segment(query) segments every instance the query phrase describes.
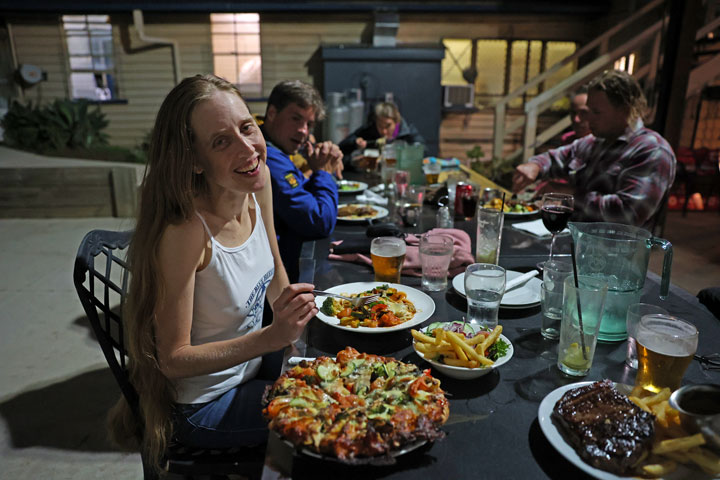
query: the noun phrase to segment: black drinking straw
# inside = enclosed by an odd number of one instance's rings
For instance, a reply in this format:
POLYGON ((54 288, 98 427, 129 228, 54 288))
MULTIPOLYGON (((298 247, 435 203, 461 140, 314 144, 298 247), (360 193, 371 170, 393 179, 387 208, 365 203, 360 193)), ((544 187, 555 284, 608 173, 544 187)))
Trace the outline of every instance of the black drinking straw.
POLYGON ((501 205, 500 212, 504 212, 504 206, 506 193, 504 192, 502 192, 502 200, 501 205))
POLYGON ((577 267, 576 263, 574 241, 570 238, 571 246, 571 257, 573 269, 574 277, 574 282, 576 290, 577 302, 578 316, 580 329, 580 333, 581 347, 584 360, 587 360, 587 356, 585 348, 584 335, 584 330, 582 318, 581 307, 580 295, 579 288, 577 267))

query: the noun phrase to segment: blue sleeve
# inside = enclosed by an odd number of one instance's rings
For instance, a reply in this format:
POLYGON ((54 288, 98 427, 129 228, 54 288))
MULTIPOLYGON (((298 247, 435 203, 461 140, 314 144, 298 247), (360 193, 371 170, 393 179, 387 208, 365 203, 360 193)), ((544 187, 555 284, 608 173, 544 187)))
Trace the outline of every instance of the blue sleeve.
POLYGON ((267 163, 270 170, 273 190, 274 215, 280 219, 301 237, 310 238, 327 237, 333 230, 337 221, 338 199, 338 191, 336 182, 330 173, 323 171, 314 172, 310 178, 306 179, 300 170, 294 166, 287 156, 275 148, 268 146, 267 163))

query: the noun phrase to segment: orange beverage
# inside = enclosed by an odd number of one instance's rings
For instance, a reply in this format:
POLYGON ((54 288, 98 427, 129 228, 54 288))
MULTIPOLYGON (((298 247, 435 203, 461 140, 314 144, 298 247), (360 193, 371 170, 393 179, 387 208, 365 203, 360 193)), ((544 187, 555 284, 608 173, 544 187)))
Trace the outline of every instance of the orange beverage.
POLYGON ((371 245, 371 258, 375 276, 374 277, 375 281, 382 282, 399 283, 406 252, 406 246, 404 240, 396 237, 380 237, 373 239, 371 245))

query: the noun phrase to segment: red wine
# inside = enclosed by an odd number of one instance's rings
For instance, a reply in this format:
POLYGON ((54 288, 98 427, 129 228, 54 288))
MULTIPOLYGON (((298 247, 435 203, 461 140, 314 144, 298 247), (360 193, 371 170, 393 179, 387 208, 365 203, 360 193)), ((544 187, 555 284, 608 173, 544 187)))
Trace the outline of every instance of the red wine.
POLYGON ((566 227, 573 210, 571 207, 559 205, 549 205, 541 207, 541 217, 544 225, 551 233, 555 234, 561 231, 566 227))

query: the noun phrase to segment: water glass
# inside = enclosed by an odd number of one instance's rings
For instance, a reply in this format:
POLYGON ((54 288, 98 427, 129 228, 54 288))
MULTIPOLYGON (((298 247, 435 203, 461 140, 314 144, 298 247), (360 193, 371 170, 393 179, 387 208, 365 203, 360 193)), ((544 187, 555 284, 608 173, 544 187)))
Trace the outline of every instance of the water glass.
POLYGON ((548 289, 547 284, 543 282, 540 289, 541 295, 542 320, 541 323, 541 335, 545 338, 551 340, 557 340, 560 335, 563 301, 563 288, 558 288, 548 289))
POLYGON ((498 323, 498 315, 500 303, 505 291, 506 279, 505 269, 497 265, 484 263, 476 263, 469 266, 466 270, 464 278, 464 284, 467 301, 467 320, 476 327, 494 329, 498 323))
POLYGON ((643 316, 653 314, 661 314, 668 315, 669 313, 664 309, 655 305, 644 303, 635 303, 628 307, 626 319, 626 326, 628 334, 626 364, 636 370, 638 366, 636 340, 636 333, 639 322, 643 316))
POLYGON ((558 367, 563 373, 573 376, 586 376, 591 367, 608 289, 608 283, 604 280, 588 276, 580 275, 578 279, 578 287, 575 286, 575 279, 572 275, 566 279, 564 284, 562 317, 558 350, 558 367))
POLYGON ((650 314, 642 317, 638 325, 636 333, 638 364, 638 370, 635 385, 655 393, 666 387, 673 391, 679 388, 684 374, 692 360, 697 348, 698 340, 698 331, 694 325, 674 316, 661 314, 650 314))
POLYGON ((402 269, 406 253, 406 245, 403 239, 395 237, 377 237, 372 240, 370 249, 375 281, 382 282, 399 283, 402 269))
POLYGON ((454 250, 454 246, 453 239, 446 235, 427 233, 420 238, 419 251, 422 269, 422 286, 425 290, 432 291, 437 291, 444 290, 447 286, 448 269, 454 250))
POLYGON ((475 258, 477 263, 484 263, 497 264, 499 256, 504 218, 503 212, 497 209, 478 207, 476 214, 477 227, 476 252, 475 258))
POLYGON ((546 285, 546 288, 551 291, 557 291, 562 294, 565 279, 568 277, 573 275, 573 269, 571 261, 564 261, 555 259, 557 260, 549 260, 542 263, 543 281, 546 285))
POLYGON ((400 199, 398 212, 405 226, 410 227, 416 227, 421 219, 423 206, 425 188, 423 187, 411 185, 413 186, 407 186, 404 194, 400 199))

